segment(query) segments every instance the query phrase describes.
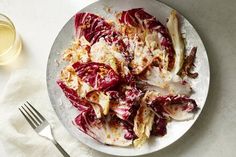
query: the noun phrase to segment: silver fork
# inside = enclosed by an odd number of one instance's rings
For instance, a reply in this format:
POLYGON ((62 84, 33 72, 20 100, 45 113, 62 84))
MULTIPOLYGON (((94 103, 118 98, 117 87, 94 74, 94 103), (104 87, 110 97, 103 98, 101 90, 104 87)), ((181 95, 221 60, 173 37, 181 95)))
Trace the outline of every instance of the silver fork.
POLYGON ((68 153, 58 144, 54 137, 52 133, 51 127, 47 120, 27 101, 26 104, 22 105, 19 109, 20 111, 31 126, 40 136, 45 138, 53 142, 53 143, 64 156, 65 157, 70 157, 68 153))

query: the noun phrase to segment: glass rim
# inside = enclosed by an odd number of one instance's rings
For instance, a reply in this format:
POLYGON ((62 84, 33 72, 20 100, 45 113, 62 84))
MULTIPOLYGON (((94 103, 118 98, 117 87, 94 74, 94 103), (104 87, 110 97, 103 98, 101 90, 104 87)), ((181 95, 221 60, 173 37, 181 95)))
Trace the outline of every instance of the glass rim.
POLYGON ((4 14, 0 13, 0 16, 2 16, 7 19, 9 23, 13 26, 15 32, 15 27, 12 21, 9 17, 4 14))

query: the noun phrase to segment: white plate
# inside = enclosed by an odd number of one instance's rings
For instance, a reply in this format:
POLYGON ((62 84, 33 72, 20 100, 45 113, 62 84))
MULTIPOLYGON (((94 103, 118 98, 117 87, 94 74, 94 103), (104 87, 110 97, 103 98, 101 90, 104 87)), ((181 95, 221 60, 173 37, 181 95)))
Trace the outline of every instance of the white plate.
MULTIPOLYGON (((65 97, 62 91, 56 83, 60 70, 65 66, 65 63, 59 65, 55 62, 60 59, 60 53, 68 47, 74 38, 74 17, 71 18, 65 25, 59 33, 54 42, 49 56, 47 70, 47 83, 49 96, 53 107, 61 121, 70 133, 78 140, 92 148, 108 154, 124 156, 133 156, 146 154, 157 151, 169 145, 177 140, 187 132, 196 120, 201 112, 206 100, 209 86, 209 81, 210 77, 208 60, 205 48, 198 34, 191 24, 182 16, 181 19, 181 30, 185 35, 187 43, 187 50, 189 51, 193 46, 197 46, 197 53, 195 65, 196 65, 195 72, 196 70, 199 74, 197 79, 190 81, 193 87, 194 93, 191 97, 195 99, 200 109, 193 120, 182 122, 172 122, 167 125, 167 134, 163 137, 151 137, 146 144, 140 148, 127 147, 125 148, 121 147, 109 146, 100 143, 78 130, 72 123, 77 114, 77 112, 67 99, 65 97)), ((172 9, 164 4, 154 0, 101 0, 90 5, 80 11, 81 12, 87 12, 96 13, 106 18, 112 18, 112 15, 106 13, 104 9, 106 7, 112 7, 112 11, 119 11, 139 7, 141 7, 151 14, 155 16, 164 24, 172 9)))

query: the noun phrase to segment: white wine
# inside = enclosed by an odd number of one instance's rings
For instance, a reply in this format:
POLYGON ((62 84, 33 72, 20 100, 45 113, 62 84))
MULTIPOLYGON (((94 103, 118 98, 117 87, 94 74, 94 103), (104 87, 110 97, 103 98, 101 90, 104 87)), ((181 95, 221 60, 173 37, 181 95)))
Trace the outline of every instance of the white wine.
POLYGON ((13 45, 15 36, 14 32, 14 28, 13 30, 12 26, 5 22, 1 22, 0 20, 0 54, 1 54, 12 46, 10 45, 13 45))
MULTIPOLYGON (((15 59, 19 54, 21 50, 21 42, 18 35, 17 35, 13 24, 9 21, 4 20, 3 22, 0 18, 0 65, 4 65, 9 63, 15 59)), ((1 13, 0 15, 1 17, 1 13)))

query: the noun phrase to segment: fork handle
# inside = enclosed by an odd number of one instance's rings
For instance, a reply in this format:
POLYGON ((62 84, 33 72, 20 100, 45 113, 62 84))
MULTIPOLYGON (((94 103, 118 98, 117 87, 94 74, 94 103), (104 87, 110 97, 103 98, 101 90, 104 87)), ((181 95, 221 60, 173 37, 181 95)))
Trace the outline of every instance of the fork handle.
POLYGON ((61 147, 59 143, 56 142, 58 141, 53 140, 55 141, 52 141, 54 144, 63 155, 65 157, 70 157, 70 155, 61 147))

